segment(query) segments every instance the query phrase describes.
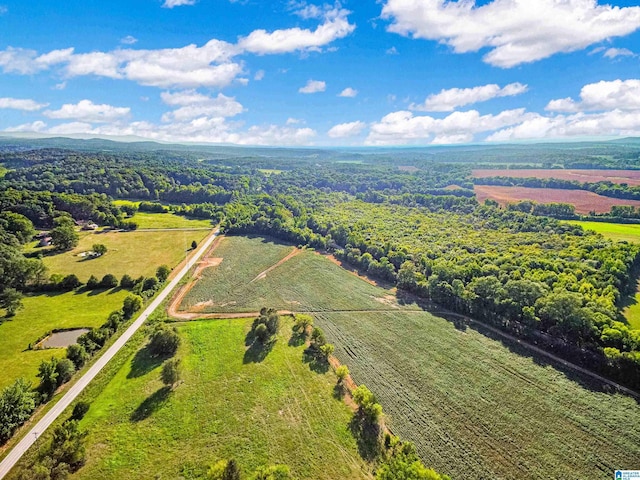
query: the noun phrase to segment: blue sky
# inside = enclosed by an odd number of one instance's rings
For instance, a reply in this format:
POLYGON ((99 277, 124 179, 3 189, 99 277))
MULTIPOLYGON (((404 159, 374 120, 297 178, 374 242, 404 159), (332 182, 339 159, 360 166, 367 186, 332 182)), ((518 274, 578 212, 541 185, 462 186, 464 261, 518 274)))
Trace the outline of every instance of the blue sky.
POLYGON ((31 0, 0 0, 0 131, 66 135, 141 137, 160 141, 276 145, 420 145, 640 136, 640 7, 637 2, 582 0, 485 0, 481 1, 407 0, 356 0, 328 3, 294 0, 113 0, 106 2, 31 0))

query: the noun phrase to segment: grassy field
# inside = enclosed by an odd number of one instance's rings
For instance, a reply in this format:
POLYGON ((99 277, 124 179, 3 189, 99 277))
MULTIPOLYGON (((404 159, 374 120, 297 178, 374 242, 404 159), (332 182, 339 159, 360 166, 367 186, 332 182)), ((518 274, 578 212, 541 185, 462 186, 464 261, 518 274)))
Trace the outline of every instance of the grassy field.
MULTIPOLYGON (((167 228, 211 228, 212 224, 210 220, 196 219, 192 219, 182 216, 176 215, 169 213, 160 213, 136 212, 136 215, 126 220, 132 220, 138 223, 138 228, 144 229, 167 228)), ((118 206, 130 205, 137 206, 141 203, 140 201, 122 200, 115 200, 113 203, 118 206)))
POLYGON ((66 349, 27 350, 28 344, 34 342, 48 331, 57 328, 96 327, 103 324, 111 312, 120 308, 127 293, 127 291, 111 290, 98 293, 79 293, 43 294, 25 297, 23 301, 24 309, 18 311, 16 316, 0 325, 0 368, 4 373, 0 377, 0 389, 12 383, 16 378, 24 377, 36 384, 38 367, 42 360, 56 356, 63 357, 66 349))
POLYGON ((134 278, 141 275, 150 276, 154 275, 157 267, 163 264, 173 267, 185 258, 186 250, 190 248, 191 242, 195 239, 198 243, 209 233, 205 231, 195 231, 191 232, 177 231, 144 232, 135 231, 131 232, 107 232, 101 233, 83 232, 78 246, 71 251, 44 257, 43 260, 50 273, 75 274, 85 283, 91 274, 99 278, 108 273, 114 274, 118 278, 127 273, 134 278), (92 245, 97 243, 104 244, 108 250, 104 256, 93 259, 87 259, 77 256, 80 252, 91 251, 92 245))
POLYGON ((258 275, 293 251, 293 247, 287 246, 257 237, 226 237, 211 256, 224 259, 219 266, 208 268, 183 301, 182 308, 187 310, 200 303, 200 312, 254 312, 266 305, 280 310, 303 311, 367 310, 384 310, 399 308, 391 291, 381 289, 361 280, 325 258, 309 250, 302 251, 263 276, 258 275))
POLYGON ((355 442, 348 429, 351 411, 343 402, 331 397, 335 378, 331 373, 314 373, 302 360, 303 346, 289 346, 290 322, 283 325, 280 336, 274 348, 262 362, 257 363, 247 356, 244 339, 252 320, 241 320, 194 322, 178 326, 183 342, 178 353, 182 361, 184 382, 172 392, 163 389, 159 380, 160 362, 149 357, 145 348, 131 356, 93 403, 81 426, 89 430, 87 463, 73 478, 89 479, 102 478, 135 479, 202 478, 208 466, 221 459, 234 457, 246 474, 263 464, 284 463, 290 466, 296 479, 368 479, 367 467, 358 455, 355 442))
MULTIPOLYGON (((601 393, 597 388, 522 350, 511 351, 507 346, 471 329, 462 332, 444 318, 415 310, 415 306, 399 306, 390 295, 394 292, 373 286, 318 255, 306 252, 292 258, 253 283, 243 285, 240 278, 251 279, 261 267, 242 274, 242 258, 263 258, 275 247, 269 242, 231 237, 213 255, 225 258, 219 267, 209 269, 199 285, 218 305, 208 309, 228 312, 268 305, 282 308, 293 305, 302 310, 315 310, 317 322, 336 346, 336 354, 351 370, 356 381, 368 385, 380 398, 394 432, 416 443, 424 462, 455 479, 559 478, 608 479, 615 468, 634 468, 640 456, 640 407, 637 402, 624 396, 601 393), (237 276, 232 283, 218 270, 224 263, 237 276), (242 253, 234 257, 238 245, 242 245, 242 253)), ((204 295, 191 300, 203 301, 204 295)))
POLYGON ((599 222, 581 221, 569 221, 566 223, 569 223, 582 226, 585 230, 592 230, 603 235, 607 238, 618 241, 626 241, 636 243, 640 243, 640 224, 623 224, 599 222))

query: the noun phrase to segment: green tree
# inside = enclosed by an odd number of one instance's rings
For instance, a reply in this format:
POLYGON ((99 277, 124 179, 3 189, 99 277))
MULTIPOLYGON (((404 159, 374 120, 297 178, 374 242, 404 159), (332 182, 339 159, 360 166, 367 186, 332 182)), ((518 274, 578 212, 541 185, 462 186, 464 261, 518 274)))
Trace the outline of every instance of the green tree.
POLYGON ((312 316, 304 314, 295 314, 295 322, 294 326, 295 330, 302 334, 306 335, 308 328, 313 326, 314 320, 312 316))
POLYGON ((379 466, 376 472, 376 480, 450 480, 448 476, 439 474, 433 470, 425 467, 420 460, 416 453, 414 445, 408 442, 400 442, 396 440, 392 446, 389 458, 379 466))
POLYGON ((337 380, 339 384, 342 384, 347 377, 349 376, 349 370, 347 366, 345 365, 340 365, 336 370, 335 372, 338 380, 337 380))
POLYGON ((329 343, 325 343, 319 347, 319 349, 324 359, 328 360, 329 358, 333 353, 335 349, 334 345, 329 343))
POLYGON ((180 359, 170 359, 165 362, 162 369, 161 374, 161 379, 163 383, 173 389, 180 380, 181 376, 180 371, 180 359))
POLYGON ((90 408, 90 403, 83 401, 79 401, 74 407, 72 413, 71 418, 75 420, 81 420, 86 414, 90 408))
POLYGON ((40 365, 37 377, 40 378, 40 389, 45 396, 50 397, 55 391, 59 384, 58 379, 59 374, 56 368, 57 366, 57 359, 53 356, 50 361, 43 360, 40 365))
POLYGON ((86 288, 89 290, 93 290, 97 289, 100 285, 100 280, 99 282, 98 278, 93 275, 91 275, 88 280, 86 284, 86 288))
POLYGON ((134 313, 141 309, 143 304, 143 301, 141 297, 136 295, 130 295, 125 298, 123 302, 123 306, 122 310, 125 318, 128 319, 132 317, 134 313))
POLYGON ((13 434, 18 427, 28 420, 36 405, 35 394, 32 390, 31 385, 28 381, 23 378, 19 378, 12 384, 4 388, 0 394, 0 444, 6 442, 13 434))
POLYGON ((52 239, 53 244, 60 250, 69 250, 77 246, 79 241, 79 237, 75 230, 72 226, 64 225, 55 228, 51 230, 50 234, 52 239))
POLYGON ((270 337, 268 328, 267 327, 264 323, 259 323, 254 330, 255 335, 258 340, 262 343, 266 343, 270 337))
POLYGON ((77 344, 73 344, 68 346, 66 355, 68 359, 72 361, 76 368, 77 369, 82 368, 90 357, 83 345, 77 344))
POLYGON ((0 292, 0 306, 6 310, 6 317, 12 317, 16 314, 19 309, 23 308, 22 301, 23 297, 22 293, 17 290, 13 288, 6 288, 0 292))
POLYGON ((197 245, 197 241, 193 240, 191 244, 191 249, 194 250, 196 249, 198 244, 197 245))
POLYGON ((14 235, 22 245, 28 242, 33 238, 35 231, 33 224, 28 218, 23 215, 8 211, 0 213, 0 226, 4 226, 4 229, 14 235))
POLYGON ((66 358, 57 359, 56 364, 57 382, 58 385, 61 385, 69 381, 72 377, 76 370, 74 363, 70 359, 66 358))
POLYGON ((121 279, 119 284, 121 288, 125 289, 129 289, 133 288, 134 284, 134 280, 133 279, 130 275, 126 274, 124 274, 121 279))
POLYGON ((114 288, 118 286, 118 281, 116 277, 112 274, 105 274, 100 282, 100 287, 105 289, 114 288))
POLYGON ((107 247, 103 244, 94 244, 92 247, 92 251, 98 255, 102 256, 103 255, 107 253, 107 247))
POLYGON ((168 327, 164 325, 159 325, 152 334, 149 344, 149 348, 152 354, 158 356, 169 356, 175 354, 180 344, 180 338, 175 327, 168 327))
POLYGON ((156 276, 158 280, 162 283, 166 281, 168 277, 171 272, 171 269, 166 265, 162 265, 157 268, 156 272, 156 276))
POLYGON ((371 420, 377 422, 380 418, 382 414, 382 408, 380 404, 378 404, 375 396, 365 385, 361 385, 353 391, 352 395, 354 402, 359 406, 359 411, 371 420))

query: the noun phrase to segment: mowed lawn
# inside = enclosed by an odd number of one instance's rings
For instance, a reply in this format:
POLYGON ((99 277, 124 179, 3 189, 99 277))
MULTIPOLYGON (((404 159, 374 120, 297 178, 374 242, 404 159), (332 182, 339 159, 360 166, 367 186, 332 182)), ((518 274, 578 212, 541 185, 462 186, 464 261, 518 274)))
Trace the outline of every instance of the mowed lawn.
POLYGON ((193 322, 177 326, 183 343, 177 355, 182 360, 183 382, 172 393, 164 389, 159 379, 161 363, 149 357, 143 349, 131 357, 94 401, 81 426, 89 431, 87 442, 88 463, 73 477, 84 479, 203 478, 208 467, 221 459, 235 458, 246 475, 263 464, 283 463, 289 465, 296 479, 354 479, 369 478, 368 467, 359 457, 356 444, 348 428, 352 412, 343 402, 332 397, 335 376, 331 373, 314 373, 302 360, 303 346, 288 346, 292 321, 285 319, 275 346, 262 362, 255 363, 246 355, 245 338, 253 319, 193 322))
MULTIPOLYGON (((569 223, 582 226, 585 230, 592 230, 603 235, 606 238, 618 241, 626 241, 632 243, 640 243, 640 224, 622 224, 599 222, 577 221, 570 221, 569 223)), ((623 310, 623 314, 631 328, 640 329, 640 291, 638 291, 627 307, 623 310)))
POLYGON ((560 370, 524 350, 515 353, 506 346, 471 329, 461 331, 445 319, 426 313, 323 313, 317 315, 316 324, 323 328, 330 342, 336 344, 336 356, 349 367, 355 382, 366 384, 380 399, 394 433, 414 442, 425 464, 456 479, 470 480, 497 479, 610 479, 615 469, 636 469, 640 458, 640 406, 636 400, 626 396, 602 393, 585 387, 560 370))
MULTIPOLYGON (((138 228, 145 229, 170 228, 211 228, 213 223, 209 220, 199 219, 193 219, 170 213, 162 213, 136 212, 134 216, 126 219, 132 220, 138 223, 138 228)), ((141 203, 140 201, 122 200, 116 200, 112 202, 118 206, 130 205, 137 206, 141 203)))
POLYGON ((28 296, 23 299, 24 308, 18 311, 15 317, 0 324, 0 369, 3 373, 0 377, 0 390, 21 376, 37 384, 38 380, 36 376, 41 361, 55 356, 62 357, 66 354, 66 349, 27 350, 28 346, 50 330, 58 328, 97 327, 103 324, 112 311, 120 309, 127 292, 120 289, 87 293, 72 292, 56 294, 52 293, 28 296))
POLYGON ((135 278, 141 275, 148 276, 154 275, 158 266, 165 264, 173 268, 183 260, 194 239, 198 243, 210 232, 203 230, 193 231, 123 232, 83 233, 77 247, 70 251, 43 257, 43 261, 51 273, 69 274, 73 273, 77 275, 81 281, 86 282, 91 275, 101 278, 108 273, 114 274, 118 279, 126 273, 135 278), (93 244, 104 244, 108 250, 105 255, 97 258, 89 259, 78 256, 82 252, 91 251, 93 244))
POLYGON ((225 238, 211 256, 223 259, 219 266, 205 269, 201 278, 183 300, 181 310, 188 310, 199 303, 198 311, 211 313, 254 312, 265 306, 292 311, 377 310, 401 309, 391 291, 382 289, 363 281, 314 251, 304 250, 261 276, 260 273, 275 265, 293 251, 293 247, 282 245, 261 237, 246 237, 234 236, 225 238))

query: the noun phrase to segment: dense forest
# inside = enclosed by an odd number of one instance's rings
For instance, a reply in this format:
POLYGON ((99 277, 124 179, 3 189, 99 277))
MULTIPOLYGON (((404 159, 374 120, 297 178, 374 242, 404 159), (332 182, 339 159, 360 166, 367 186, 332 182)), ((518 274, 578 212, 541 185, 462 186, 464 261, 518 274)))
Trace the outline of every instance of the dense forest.
MULTIPOLYGON (((397 285, 404 294, 474 317, 529 340, 636 389, 640 388, 640 332, 628 328, 620 314, 621 300, 633 290, 640 259, 640 246, 612 242, 549 217, 573 217, 571 205, 537 205, 527 201, 502 208, 494 202, 477 203, 471 177, 473 151, 399 151, 394 160, 394 152, 361 153, 302 151, 298 156, 278 150, 263 152, 210 151, 127 149, 112 152, 53 148, 48 144, 36 149, 4 146, 0 151, 4 175, 0 180, 0 232, 3 236, 2 299, 17 295, 44 274, 37 259, 25 259, 20 245, 31 238, 34 228, 60 228, 64 216, 120 228, 134 228, 130 208, 114 206, 112 199, 133 199, 145 201, 139 207, 148 211, 172 209, 175 213, 219 221, 227 233, 264 233, 297 244, 327 250, 364 273, 397 285)), ((551 162, 612 168, 624 161, 640 166, 640 144, 623 147, 616 145, 537 149, 531 151, 490 149, 476 154, 487 164, 507 155, 528 162, 537 151, 540 163, 551 162)), ((627 218, 636 216, 638 211, 622 208, 616 214, 627 218)))

